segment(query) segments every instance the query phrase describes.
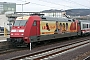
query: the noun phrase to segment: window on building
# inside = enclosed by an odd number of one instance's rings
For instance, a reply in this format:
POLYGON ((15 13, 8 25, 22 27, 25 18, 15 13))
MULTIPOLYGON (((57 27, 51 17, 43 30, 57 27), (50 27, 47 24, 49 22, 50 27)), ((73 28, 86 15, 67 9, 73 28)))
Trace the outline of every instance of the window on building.
POLYGON ((3 5, 0 5, 0 7, 3 7, 3 5))

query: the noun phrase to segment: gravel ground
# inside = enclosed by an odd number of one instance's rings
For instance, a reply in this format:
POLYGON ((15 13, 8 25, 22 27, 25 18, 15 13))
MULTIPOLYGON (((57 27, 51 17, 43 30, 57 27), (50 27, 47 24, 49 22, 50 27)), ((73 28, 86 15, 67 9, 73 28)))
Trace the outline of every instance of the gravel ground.
MULTIPOLYGON (((28 53, 32 53, 32 52, 39 51, 39 50, 43 50, 47 48, 50 48, 54 46, 64 45, 63 44, 71 43, 73 41, 73 42, 77 40, 71 40, 70 41, 69 40, 65 42, 64 40, 63 42, 60 42, 56 44, 46 45, 47 46, 37 47, 37 48, 35 48, 30 51, 29 49, 28 50, 16 51, 11 53, 4 54, 0 55, 0 60, 5 60, 5 59, 8 59, 13 57, 20 56, 20 55, 28 54, 28 53)), ((79 49, 76 49, 80 51, 75 51, 75 52, 68 52, 68 53, 61 55, 61 58, 59 59, 59 58, 54 58, 53 60, 72 60, 72 59, 75 59, 78 55, 80 55, 90 50, 90 45, 84 47, 79 49), (85 49, 83 50, 83 49, 85 49), (64 56, 66 56, 64 57, 64 56), (71 58, 72 57, 72 58, 71 58)), ((78 40, 78 39, 77 39, 78 40)), ((59 57, 60 57, 60 56, 59 57)))
POLYGON ((53 47, 53 46, 57 46, 69 43, 76 41, 78 40, 68 40, 66 41, 62 41, 56 44, 55 42, 55 44, 47 45, 40 47, 33 48, 30 52, 29 48, 28 50, 20 51, 18 51, 10 53, 0 55, 0 59, 4 60, 7 59, 18 56, 30 53, 37 51, 42 50, 53 47))
POLYGON ((49 60, 82 60, 88 56, 90 55, 90 43, 89 45, 82 47, 78 49, 76 49, 72 51, 70 51, 59 56, 55 58, 49 60))
POLYGON ((89 55, 90 57, 90 51, 89 51, 85 53, 80 55, 73 60, 82 60, 88 57, 89 55))

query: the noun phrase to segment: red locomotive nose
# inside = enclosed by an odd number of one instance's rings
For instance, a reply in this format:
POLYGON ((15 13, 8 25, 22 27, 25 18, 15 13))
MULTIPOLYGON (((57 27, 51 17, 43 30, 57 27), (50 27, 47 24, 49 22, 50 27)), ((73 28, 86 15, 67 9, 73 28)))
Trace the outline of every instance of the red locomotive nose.
POLYGON ((10 35, 10 37, 23 37, 24 35, 24 27, 21 27, 16 26, 12 27, 10 35))

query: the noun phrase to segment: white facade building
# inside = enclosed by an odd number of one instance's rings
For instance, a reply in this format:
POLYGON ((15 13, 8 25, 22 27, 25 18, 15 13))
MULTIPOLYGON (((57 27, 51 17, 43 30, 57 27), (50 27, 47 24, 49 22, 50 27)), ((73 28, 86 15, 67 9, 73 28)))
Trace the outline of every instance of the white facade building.
POLYGON ((3 12, 11 11, 15 12, 16 10, 16 3, 3 2, 0 2, 0 13, 3 14, 5 13, 3 12))
POLYGON ((2 15, 0 15, 0 29, 1 27, 4 28, 5 27, 9 32, 10 30, 9 24, 8 26, 7 24, 9 23, 8 18, 8 16, 7 18, 5 14, 2 15))
MULTIPOLYGON (((24 16, 26 13, 26 15, 35 14, 33 13, 44 14, 45 16, 54 17, 66 17, 62 14, 66 14, 66 12, 23 12, 24 16)), ((22 14, 22 12, 15 12, 15 14, 22 14)))
POLYGON ((50 13, 42 13, 46 15, 44 16, 56 17, 63 17, 62 12, 57 12, 53 13, 54 12, 50 13))

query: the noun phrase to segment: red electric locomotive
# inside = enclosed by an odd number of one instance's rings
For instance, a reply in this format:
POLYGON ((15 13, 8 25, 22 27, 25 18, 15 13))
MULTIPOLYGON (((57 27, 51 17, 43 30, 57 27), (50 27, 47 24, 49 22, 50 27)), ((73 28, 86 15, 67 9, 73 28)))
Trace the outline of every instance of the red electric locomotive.
POLYGON ((60 18, 48 17, 44 16, 40 15, 42 16, 36 15, 31 15, 29 16, 17 17, 15 21, 13 26, 12 27, 10 34, 10 38, 8 38, 8 41, 15 45, 26 45, 24 44, 28 45, 30 43, 43 41, 53 39, 67 37, 76 36, 81 34, 80 26, 79 22, 71 19, 65 18, 60 18))

